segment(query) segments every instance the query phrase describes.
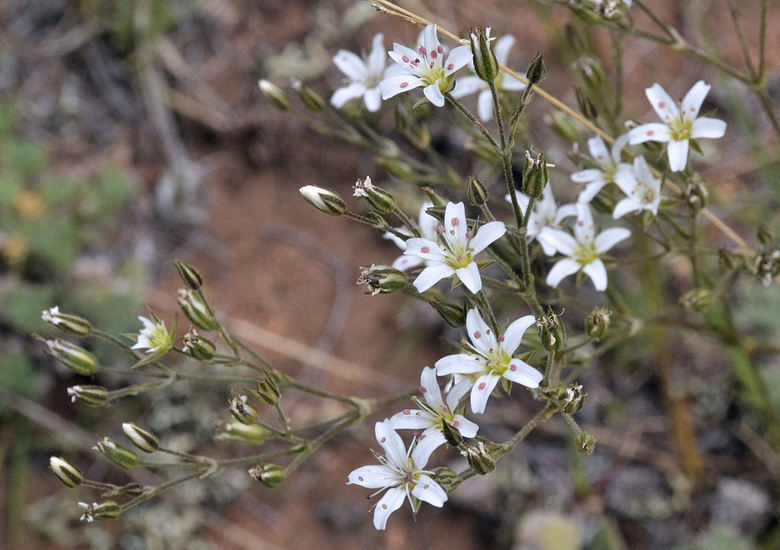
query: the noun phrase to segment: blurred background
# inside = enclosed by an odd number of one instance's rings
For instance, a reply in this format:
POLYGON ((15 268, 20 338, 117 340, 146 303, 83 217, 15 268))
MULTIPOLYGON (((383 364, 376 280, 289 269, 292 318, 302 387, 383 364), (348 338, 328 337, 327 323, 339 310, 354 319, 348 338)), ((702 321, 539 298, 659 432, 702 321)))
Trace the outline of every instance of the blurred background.
MULTIPOLYGON (((354 284, 360 265, 392 262, 399 251, 372 230, 320 214, 299 198, 298 187, 312 183, 349 195, 357 177, 384 178, 372 154, 310 131, 300 120, 303 106, 283 114, 257 91, 259 77, 287 87, 297 77, 328 98, 343 78, 330 61, 339 48, 367 52, 375 33, 384 32, 386 45, 413 41, 420 29, 350 0, 218 0, 195 2, 180 0, 0 0, 0 547, 11 549, 358 549, 363 548, 560 550, 646 548, 727 549, 780 548, 777 455, 764 437, 767 426, 759 404, 737 381, 745 360, 759 368, 765 400, 780 409, 779 288, 742 279, 733 303, 742 332, 774 343, 746 357, 684 330, 666 342, 663 374, 654 355, 638 352, 660 344, 645 333, 590 365, 580 379, 589 395, 577 419, 599 440, 595 454, 582 456, 558 417, 543 425, 489 476, 470 479, 440 511, 424 506, 415 521, 406 507, 392 516, 386 533, 374 531, 365 490, 344 485, 351 469, 372 462, 373 420, 334 439, 281 487, 267 490, 239 468, 166 494, 111 522, 81 524, 77 502, 96 500, 87 488, 66 489, 46 470, 50 454, 66 456, 91 478, 116 483, 158 483, 154 471, 118 471, 90 449, 100 435, 118 435, 121 422, 134 421, 193 451, 225 457, 242 449, 215 445, 210 436, 225 413, 229 390, 185 383, 97 410, 69 403, 66 387, 91 380, 77 377, 46 356, 30 334, 51 335, 39 314, 51 305, 80 314, 111 333, 134 332, 147 304, 170 325, 176 310, 177 274, 170 261, 178 258, 198 267, 206 282, 204 290, 236 333, 280 369, 340 393, 373 396, 417 386, 420 369, 440 358, 445 338, 459 339, 458 331, 447 332, 431 309, 397 295, 370 297, 354 284), (681 445, 680 424, 692 428, 687 444, 681 445)), ((705 106, 730 124, 726 138, 706 145, 703 167, 718 213, 739 230, 754 230, 757 219, 776 229, 778 198, 777 144, 763 110, 745 88, 693 58, 631 38, 624 49, 623 108, 626 118, 653 120, 643 89, 658 81, 677 98, 701 77, 713 86, 705 106)), ((564 25, 577 22, 566 9, 510 0, 429 1, 403 4, 462 35, 470 27, 488 25, 518 38, 509 63, 522 72, 538 50, 549 69, 543 86, 570 105, 576 105, 563 39, 564 25)), ((742 62, 726 4, 719 0, 649 3, 693 43, 717 47, 734 65, 742 62)), ((502 440, 540 408, 530 395, 520 392, 496 404, 485 430, 502 440)), ((568 146, 544 125, 548 106, 536 100, 529 109, 535 138, 566 169, 568 146)), ((780 9, 770 6, 768 44, 769 92, 776 99, 780 82, 780 9)), ((458 159, 462 138, 444 124, 431 122, 434 144, 444 158, 458 159)), ((757 44, 758 1, 738 4, 749 46, 757 44)), ((287 402, 300 421, 329 414, 322 403, 287 402)), ((104 365, 123 362, 113 349, 93 348, 104 365)), ((683 262, 669 265, 669 285, 688 276, 683 262)), ((595 30, 591 39, 606 53, 611 42, 607 31, 595 30)), ((705 226, 706 237, 715 243, 723 236, 705 226)), ((444 462, 455 467, 461 459, 453 452, 444 462)), ((390 108, 378 116, 392 124, 390 108)), ((639 293, 634 280, 621 283, 639 293)), ((118 383, 106 374, 100 383, 118 383)))

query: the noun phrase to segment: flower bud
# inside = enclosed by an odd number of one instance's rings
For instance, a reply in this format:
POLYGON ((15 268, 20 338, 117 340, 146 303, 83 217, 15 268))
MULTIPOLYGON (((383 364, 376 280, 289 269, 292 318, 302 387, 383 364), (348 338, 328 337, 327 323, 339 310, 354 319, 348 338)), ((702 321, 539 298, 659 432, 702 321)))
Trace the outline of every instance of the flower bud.
POLYGON ((582 432, 577 436, 576 441, 576 447, 578 451, 586 455, 590 455, 594 451, 596 443, 596 438, 586 432, 582 432))
POLYGON ((698 212, 704 208, 705 208, 708 202, 709 193, 706 187, 706 184, 698 174, 694 174, 688 182, 684 195, 686 202, 693 213, 698 212))
POLYGON ((481 474, 486 474, 492 472, 495 468, 495 462, 490 453, 486 448, 483 442, 478 442, 477 445, 473 445, 467 446, 466 450, 461 452, 466 458, 470 467, 477 472, 481 474))
POLYGON ((208 361, 214 358, 216 351, 216 346, 212 341, 200 335, 197 330, 193 328, 184 335, 183 340, 183 351, 195 358, 199 360, 208 361))
POLYGON ((442 432, 448 444, 454 447, 459 447, 463 441, 463 437, 458 429, 444 418, 442 421, 442 432))
POLYGON ((67 388, 67 394, 75 404, 77 400, 91 406, 103 406, 108 400, 108 391, 103 386, 89 385, 78 385, 67 388))
POLYGON ((117 518, 121 512, 121 507, 115 502, 110 500, 99 503, 93 503, 90 505, 80 501, 78 504, 84 511, 79 520, 90 523, 96 520, 112 520, 117 518))
POLYGON ((258 412, 255 407, 247 402, 248 399, 246 395, 233 395, 229 401, 229 408, 231 413, 235 419, 244 424, 251 425, 256 423, 258 416, 258 412))
POLYGON ((264 464, 258 465, 248 470, 249 475, 267 487, 272 488, 281 484, 285 479, 285 474, 283 469, 279 465, 267 463, 269 464, 264 464))
POLYGON ((599 60, 588 55, 577 58, 572 64, 572 70, 579 79, 583 86, 585 93, 591 98, 598 98, 603 92, 606 80, 606 76, 599 60))
POLYGON ((49 469, 63 484, 70 488, 76 487, 82 483, 83 479, 82 473, 75 467, 60 457, 52 456, 50 458, 49 469))
POLYGON ((682 295, 679 300, 679 304, 686 310, 691 311, 704 312, 708 310, 712 303, 713 296, 711 291, 705 288, 695 288, 682 295))
POLYGON ((544 153, 541 153, 533 158, 528 150, 525 155, 526 158, 522 178, 524 192, 531 197, 536 198, 541 197, 544 189, 548 182, 547 162, 546 164, 544 153))
POLYGON ((114 441, 107 437, 103 437, 93 448, 103 454, 107 459, 124 468, 131 468, 137 465, 139 461, 138 455, 130 449, 114 441))
POLYGON ((389 226, 383 216, 377 212, 372 211, 365 214, 364 216, 371 227, 377 229, 384 230, 389 226))
POLYGON ((229 422, 224 424, 219 432, 215 435, 215 439, 222 441, 232 441, 247 445, 260 445, 267 439, 268 435, 267 430, 258 424, 246 424, 239 422, 229 422))
POLYGON ((437 467, 433 469, 435 481, 447 492, 449 492, 457 486, 461 481, 459 475, 452 469, 444 467, 437 467))
POLYGON ((598 110, 595 105, 579 88, 575 88, 575 95, 579 110, 585 117, 587 119, 594 122, 598 117, 598 110))
POLYGON ((483 205, 487 202, 488 194, 484 186, 477 176, 473 175, 469 177, 466 188, 466 194, 470 204, 477 206, 483 205))
POLYGON ((766 225, 762 224, 757 228, 757 238, 761 244, 765 246, 770 245, 773 241, 773 235, 770 229, 766 225))
POLYGON ((48 355, 56 359, 73 371, 80 375, 89 376, 95 373, 98 368, 97 358, 81 347, 66 341, 55 339, 53 340, 44 340, 47 347, 44 351, 48 355))
POLYGON ((373 264, 369 267, 361 267, 359 277, 356 284, 365 284, 370 289, 366 292, 372 295, 383 294, 388 294, 405 288, 408 284, 407 276, 401 271, 386 265, 377 265, 373 264))
POLYGON ((531 62, 527 71, 526 76, 530 85, 536 84, 546 77, 546 68, 540 53, 537 53, 533 60, 531 62))
POLYGON ((218 324, 211 311, 201 294, 195 291, 186 289, 179 289, 177 301, 187 319, 194 325, 200 329, 209 331, 217 328, 218 324))
POLYGON ((369 176, 362 180, 356 180, 354 196, 363 197, 368 201, 370 205, 378 211, 384 213, 392 212, 396 207, 396 203, 394 197, 387 191, 373 184, 369 176))
POLYGON ((572 143, 578 143, 580 138, 579 128, 575 122, 566 114, 560 111, 554 111, 544 118, 549 127, 563 139, 572 143))
POLYGON ((329 215, 336 216, 342 215, 346 209, 346 205, 342 198, 334 192, 312 185, 307 185, 298 189, 305 200, 321 211, 329 215))
POLYGON ((465 148, 477 158, 488 164, 496 164, 501 161, 501 158, 492 145, 480 136, 466 140, 465 148))
POLYGON ((271 375, 266 375, 263 379, 259 380, 257 389, 254 393, 257 397, 270 405, 275 405, 280 400, 280 391, 279 386, 275 379, 271 375))
POLYGON ((63 331, 78 336, 85 336, 91 333, 92 328, 90 322, 83 318, 75 315, 62 313, 59 310, 58 306, 54 306, 46 310, 43 310, 41 317, 43 321, 53 324, 54 326, 63 331))
POLYGON ((561 318, 553 312, 552 308, 548 306, 548 313, 537 318, 536 325, 542 345, 546 351, 557 351, 561 349, 565 335, 565 330, 561 318))
POLYGON ((173 263, 186 286, 191 290, 197 290, 202 286, 203 282, 201 275, 191 265, 179 260, 175 260, 173 263))
POLYGON ((473 62, 474 70, 478 77, 484 81, 490 83, 496 80, 500 70, 498 61, 493 50, 492 42, 496 39, 490 36, 491 28, 472 28, 470 34, 470 45, 473 57, 473 62))
POLYGON ((410 165, 400 159, 394 158, 388 158, 380 157, 377 162, 381 166, 385 168, 389 173, 398 178, 403 180, 411 178, 414 172, 410 165))
POLYGON ((325 100, 316 92, 311 88, 302 84, 299 80, 295 79, 292 83, 292 87, 296 90, 301 100, 306 107, 313 112, 317 113, 323 111, 326 106, 325 100))
POLYGON ((153 433, 140 427, 133 423, 123 423, 122 428, 124 433, 131 441, 134 445, 143 451, 149 453, 153 452, 159 448, 159 440, 153 433))
POLYGON ((572 414, 581 410, 584 404, 584 400, 587 395, 584 391, 583 386, 577 382, 567 387, 560 398, 559 402, 562 412, 572 414))
POLYGON ((738 267, 740 263, 738 258, 731 252, 725 249, 719 249, 718 251, 719 263, 722 269, 727 270, 732 270, 738 267))
POLYGON ((461 306, 451 303, 432 300, 429 303, 449 326, 456 328, 459 328, 465 326, 466 318, 463 308, 461 306))
POLYGON ((283 90, 278 87, 267 80, 262 79, 258 81, 259 89, 270 102, 281 111, 286 111, 290 109, 292 105, 289 99, 283 90))
POLYGON ((601 307, 594 308, 585 320, 585 331, 588 336, 597 340, 601 340, 606 335, 610 322, 610 317, 612 313, 606 306, 599 306, 601 307))

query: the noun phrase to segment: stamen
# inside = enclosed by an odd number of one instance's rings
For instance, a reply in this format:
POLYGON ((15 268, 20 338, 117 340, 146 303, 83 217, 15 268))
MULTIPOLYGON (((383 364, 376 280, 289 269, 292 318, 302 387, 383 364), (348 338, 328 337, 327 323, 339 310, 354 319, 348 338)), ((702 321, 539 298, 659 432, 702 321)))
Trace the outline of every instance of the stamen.
POLYGON ((487 383, 483 382, 479 384, 478 387, 479 390, 484 390, 486 388, 486 384, 487 383))
POLYGON ((411 414, 411 410, 407 408, 408 409, 404 409, 403 412, 404 415, 409 415, 411 414))
POLYGON ((481 338, 482 335, 480 331, 475 331, 474 333, 474 337, 477 339, 481 338))
POLYGON ((409 84, 409 82, 403 82, 400 84, 400 88, 406 88, 409 84))
POLYGON ((425 246, 421 247, 421 252, 424 253, 428 253, 430 252, 430 248, 428 246, 425 246))
POLYGON ((499 335, 498 337, 498 341, 501 342, 503 342, 505 340, 505 336, 503 335, 499 335))
POLYGON ((457 226, 460 224, 460 220, 457 218, 453 218, 451 221, 451 225, 453 226, 457 226))
POLYGON ((647 133, 648 136, 651 136, 655 134, 654 130, 648 130, 647 133))
POLYGON ((403 61, 407 63, 411 60, 410 59, 408 56, 404 55, 402 58, 403 61))
POLYGON ((443 52, 443 47, 444 46, 440 45, 436 48, 436 51, 440 54, 444 53, 443 52))
POLYGON ((446 69, 451 71, 452 70, 454 69, 454 64, 451 63, 447 65, 446 69))

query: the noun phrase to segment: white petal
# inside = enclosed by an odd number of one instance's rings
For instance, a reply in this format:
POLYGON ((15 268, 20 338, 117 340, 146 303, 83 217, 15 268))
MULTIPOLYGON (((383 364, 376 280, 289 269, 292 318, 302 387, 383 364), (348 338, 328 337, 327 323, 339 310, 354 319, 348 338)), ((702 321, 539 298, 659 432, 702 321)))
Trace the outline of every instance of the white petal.
POLYGON ((630 237, 631 232, 625 228, 616 228, 618 227, 608 229, 600 233, 594 240, 597 250, 600 254, 606 252, 618 243, 627 238, 630 237))
POLYGON ((711 87, 702 80, 700 80, 690 89, 684 98, 681 105, 684 116, 689 119, 696 119, 702 104, 711 87))
POLYGON ((482 318, 477 308, 472 308, 467 312, 466 321, 466 327, 472 346, 481 354, 486 355, 490 350, 498 347, 498 342, 496 336, 490 326, 482 318))
POLYGON ((402 271, 416 267, 422 265, 425 261, 421 258, 405 254, 400 256, 393 262, 391 267, 402 271))
POLYGON ((462 284, 470 291, 474 294, 477 294, 482 288, 482 283, 479 269, 476 263, 473 261, 465 267, 456 269, 455 272, 462 284))
POLYGON ((432 52, 436 51, 439 46, 441 45, 437 35, 437 29, 436 25, 427 25, 421 34, 422 38, 420 45, 425 48, 425 55, 432 57, 432 52))
POLYGON ((585 187, 580 193, 577 198, 577 202, 582 202, 589 203, 601 190, 607 183, 603 179, 599 179, 589 183, 585 187))
POLYGON ((405 254, 415 256, 425 260, 438 261, 442 261, 444 257, 439 244, 430 240, 422 238, 413 237, 405 240, 405 254))
POLYGON ((447 404, 451 411, 455 411, 461 399, 467 394, 473 385, 473 380, 464 376, 451 387, 447 395, 447 404))
POLYGON ((542 373, 530 365, 517 358, 513 358, 508 369, 504 372, 503 377, 511 381, 530 388, 537 388, 543 377, 542 373))
POLYGON ((365 105, 367 110, 371 112, 375 112, 379 110, 381 106, 381 93, 378 86, 367 90, 363 96, 365 105))
MULTIPOLYGON (((515 194, 518 204, 520 208, 524 213, 527 208, 530 199, 529 196, 519 191, 516 191, 515 194)), ((511 204, 511 198, 509 194, 505 194, 505 200, 511 204)))
POLYGON ((426 267, 417 277, 413 282, 414 285, 418 292, 422 293, 429 289, 439 281, 455 274, 454 270, 445 264, 437 264, 426 267))
POLYGON ((554 288, 556 287, 562 279, 580 270, 579 264, 575 261, 569 258, 565 258, 557 262, 550 271, 546 279, 546 283, 550 286, 554 288))
POLYGON ((371 465, 358 468, 350 473, 348 477, 348 484, 355 484, 366 488, 373 489, 386 487, 394 485, 398 482, 398 475, 395 471, 388 467, 383 465, 371 465))
POLYGON ((632 196, 632 197, 625 198, 618 202, 615 207, 613 211, 613 218, 618 219, 622 217, 626 214, 634 211, 638 211, 643 209, 643 204, 636 198, 632 196))
POLYGON ((399 66, 414 74, 419 74, 419 62, 422 62, 419 52, 400 44, 394 42, 393 50, 388 52, 388 56, 399 66), (418 60, 418 64, 414 62, 418 60))
POLYGON ((624 147, 628 144, 629 138, 628 133, 624 133, 617 137, 612 145, 611 154, 614 165, 618 165, 621 161, 621 154, 624 147))
POLYGON ((481 120, 486 122, 492 120, 494 115, 493 108, 493 101, 491 92, 488 90, 484 90, 478 95, 477 108, 478 115, 481 120))
POLYGON ((424 85, 424 81, 420 78, 410 74, 402 74, 404 75, 399 75, 387 77, 379 83, 379 88, 381 92, 382 99, 386 100, 400 93, 414 89, 424 85))
POLYGON ((460 46, 452 49, 443 65, 445 69, 445 74, 449 76, 453 73, 469 63, 472 58, 472 53, 469 46, 460 46))
POLYGON ((485 374, 487 375, 480 376, 474 384, 471 393, 470 401, 472 412, 476 414, 480 414, 484 412, 488 398, 498 382, 500 378, 500 376, 492 374, 485 374))
POLYGON ((498 62, 505 65, 508 61, 509 51, 515 43, 515 38, 511 35, 505 35, 495 42, 493 50, 498 62))
POLYGON ((375 423, 375 435, 376 439, 385 452, 386 456, 392 465, 402 465, 406 463, 406 450, 400 437, 393 429, 389 419, 385 419, 384 421, 375 423))
POLYGON ((427 411, 416 409, 405 409, 395 414, 389 419, 394 430, 405 429, 423 430, 428 428, 439 419, 427 411))
POLYGON ((597 259, 582 268, 584 273, 585 273, 590 277, 593 282, 594 286, 597 291, 604 291, 607 287, 607 276, 606 269, 603 263, 600 259, 597 259))
POLYGON ((456 203, 448 202, 445 209, 444 221, 445 231, 444 236, 449 243, 458 244, 465 242, 466 234, 468 230, 464 204, 462 202, 456 203))
POLYGON ((343 73, 352 81, 361 81, 365 79, 367 73, 365 64, 361 58, 352 52, 345 50, 339 50, 333 58, 333 62, 339 69, 343 73))
POLYGON ((465 76, 457 79, 455 83, 455 86, 451 92, 451 95, 456 98, 461 98, 484 89, 485 85, 483 81, 476 76, 465 76))
POLYGON ((686 140, 671 140, 668 145, 668 150, 667 152, 670 169, 672 172, 683 171, 687 164, 689 145, 689 140, 685 139, 686 140))
POLYGON ((453 426, 457 428, 461 435, 466 438, 474 438, 478 432, 479 426, 475 423, 467 419, 463 416, 459 414, 454 415, 453 426))
POLYGON ((426 98, 434 105, 438 107, 444 107, 445 100, 437 81, 434 83, 427 86, 422 90, 426 98))
POLYGON ((406 495, 405 490, 398 488, 390 488, 378 502, 375 508, 373 519, 374 527, 378 530, 384 530, 389 516, 402 505, 406 495))
POLYGON ((415 486, 411 492, 413 496, 420 500, 428 503, 436 507, 442 507, 448 498, 446 492, 432 479, 426 475, 420 475, 415 486))
POLYGON ((436 374, 436 369, 425 366, 423 369, 421 375, 421 383, 420 390, 427 404, 431 406, 434 410, 438 410, 444 406, 436 374))
POLYGON ((577 207, 577 220, 574 226, 574 234, 577 241, 582 242, 593 238, 594 232, 594 224, 590 207, 587 203, 578 202, 576 205, 577 207))
POLYGON ((362 83, 356 82, 336 90, 331 98, 331 103, 335 108, 340 108, 348 101, 354 98, 360 97, 364 95, 366 91, 366 87, 362 83))
POLYGON ((628 195, 632 195, 638 183, 634 165, 622 163, 619 166, 615 176, 615 182, 624 194, 628 195))
POLYGON ((722 120, 706 117, 701 117, 694 121, 692 129, 692 136, 694 139, 701 138, 721 138, 725 133, 727 124, 722 120))
POLYGON ((557 210, 555 217, 555 224, 559 225, 565 218, 575 216, 577 215, 577 209, 576 204, 569 204, 561 205, 557 210))
POLYGON ((544 227, 536 237, 536 238, 545 249, 546 255, 551 255, 547 250, 553 250, 553 255, 556 250, 565 255, 570 256, 574 251, 578 245, 577 241, 569 234, 563 231, 544 227))
MULTIPOLYGON (((452 374, 471 374, 483 371, 483 366, 474 356, 463 353, 446 356, 438 360, 435 364, 436 371, 438 376, 442 376, 452 374)), ((451 394, 455 388, 454 386, 450 391, 451 394)))
POLYGON ((586 169, 571 174, 571 180, 578 183, 587 183, 595 181, 603 181, 604 177, 603 171, 599 169, 586 169))
POLYGON ((588 140, 588 146, 592 157, 601 165, 609 161, 611 157, 603 140, 600 136, 596 135, 588 140))
POLYGON ((631 145, 643 143, 647 141, 653 141, 664 142, 670 140, 669 129, 667 125, 660 123, 647 123, 639 126, 631 130, 628 135, 631 145))
POLYGON ((446 443, 446 438, 441 432, 435 431, 424 437, 421 435, 411 454, 412 461, 416 469, 423 469, 426 465, 433 451, 442 445, 446 443))
POLYGON ((429 201, 425 201, 421 206, 418 218, 418 224, 422 237, 434 240, 438 239, 436 230, 440 222, 434 217, 427 213, 427 209, 434 205, 429 201))
POLYGON ((366 62, 367 68, 372 75, 381 75, 386 63, 386 53, 383 42, 383 33, 379 33, 373 38, 372 45, 372 50, 366 62))
POLYGON ((526 315, 514 321, 508 326, 504 335, 504 339, 500 345, 505 351, 511 355, 516 351, 520 344, 523 336, 528 328, 535 324, 536 320, 533 315, 526 315))
POLYGON ((646 95, 651 105, 657 114, 662 120, 667 122, 678 115, 679 111, 675 103, 663 88, 659 84, 655 83, 652 87, 645 89, 646 95))
POLYGON ((504 223, 499 221, 494 221, 483 225, 478 229, 475 236, 470 240, 469 245, 475 255, 477 254, 485 249, 491 244, 502 237, 506 232, 506 228, 504 223))

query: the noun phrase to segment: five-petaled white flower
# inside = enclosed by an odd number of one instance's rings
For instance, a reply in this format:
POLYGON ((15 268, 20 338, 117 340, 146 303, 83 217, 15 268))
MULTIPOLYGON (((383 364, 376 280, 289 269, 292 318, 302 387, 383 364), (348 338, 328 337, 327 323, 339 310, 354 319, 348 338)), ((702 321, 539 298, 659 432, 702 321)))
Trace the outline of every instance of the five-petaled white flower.
POLYGON ((551 287, 556 287, 562 279, 581 270, 592 279, 596 290, 603 291, 607 286, 607 275, 605 265, 599 257, 619 242, 630 236, 630 230, 623 228, 610 228, 596 235, 592 216, 589 205, 585 203, 576 203, 578 215, 574 228, 574 236, 564 231, 546 228, 540 234, 537 238, 567 257, 558 261, 548 274, 546 281, 551 287))
POLYGON ((671 171, 681 171, 686 169, 690 139, 707 138, 720 138, 725 134, 726 124, 723 120, 706 117, 697 117, 702 104, 711 87, 703 81, 698 81, 685 96, 679 108, 662 87, 656 83, 645 91, 648 99, 663 123, 651 123, 640 125, 629 132, 630 144, 638 144, 648 141, 669 142, 667 153, 671 171))
POLYGON ((426 437, 422 436, 406 450, 400 437, 393 428, 388 418, 382 422, 376 422, 375 429, 376 439, 385 451, 385 456, 374 454, 382 465, 371 465, 360 467, 349 474, 347 484, 355 484, 371 489, 379 489, 373 496, 385 490, 388 490, 375 506, 373 522, 376 529, 384 530, 389 516, 403 504, 404 498, 408 498, 414 514, 418 511, 422 500, 436 507, 442 507, 448 497, 445 491, 429 476, 432 472, 424 469, 432 452, 445 442, 445 437, 437 431, 426 437))
MULTIPOLYGON (((436 229, 439 223, 437 219, 427 213, 427 209, 434 205, 429 201, 425 201, 420 208, 418 219, 418 227, 421 237, 434 241, 438 238, 436 229)), ((392 267, 396 269, 403 270, 410 269, 423 264, 424 260, 421 258, 403 254, 393 262, 392 267)), ((406 251, 406 241, 394 234, 389 232, 384 232, 383 237, 391 240, 402 250, 406 251)), ((405 235, 413 236, 413 232, 409 228, 402 226, 396 230, 405 235)))
POLYGON ((577 183, 586 184, 584 189, 579 193, 578 202, 590 202, 597 193, 606 185, 610 183, 615 183, 615 177, 621 163, 621 153, 628 141, 628 134, 623 134, 615 139, 610 152, 601 137, 597 135, 588 140, 588 146, 591 154, 599 168, 590 168, 573 173, 570 178, 577 183))
POLYGON ((478 425, 455 412, 464 393, 462 387, 448 393, 445 404, 443 400, 436 376, 436 369, 426 367, 422 370, 420 391, 426 403, 416 401, 423 409, 406 409, 394 415, 390 420, 394 429, 424 429, 423 435, 429 436, 442 431, 444 422, 456 428, 463 437, 470 438, 475 437, 478 431, 478 425))
POLYGON ((381 96, 378 83, 386 76, 386 58, 383 40, 383 36, 380 32, 374 37, 371 53, 364 59, 353 53, 345 50, 339 50, 333 58, 333 62, 347 78, 347 84, 335 91, 331 99, 331 104, 337 108, 341 108, 347 101, 362 96, 366 108, 373 112, 378 111, 381 105, 381 96))
POLYGON ((152 314, 154 321, 142 316, 137 317, 143 323, 144 327, 138 334, 137 342, 130 349, 146 349, 146 354, 161 355, 171 347, 173 343, 173 339, 171 334, 167 330, 164 322, 152 314))
MULTIPOLYGON (((493 99, 488 84, 477 76, 467 76, 458 79, 452 93, 453 97, 458 98, 478 92, 477 107, 478 116, 484 121, 490 121, 493 117, 493 99)), ((494 83, 497 90, 512 91, 521 91, 527 86, 521 81, 501 70, 498 74, 494 83)), ((510 35, 506 35, 496 41, 493 51, 498 62, 505 65, 508 61, 509 51, 515 42, 515 38, 510 35)))
MULTIPOLYGON (((545 227, 556 229, 560 229, 562 223, 565 218, 577 215, 576 206, 573 204, 566 204, 558 206, 553 195, 549 182, 548 182, 543 191, 541 200, 537 200, 531 213, 527 229, 527 235, 532 238, 536 238, 543 247, 545 254, 552 255, 555 253, 555 249, 550 247, 538 239, 539 234, 545 227)), ((530 199, 529 196, 517 190, 516 195, 519 207, 523 213, 526 211, 530 199)), ((511 202, 510 194, 506 194, 504 199, 508 202, 511 202)))
POLYGON ((405 254, 423 259, 427 265, 413 282, 418 292, 424 292, 442 279, 456 275, 465 287, 474 294, 478 293, 482 287, 481 277, 474 256, 485 249, 492 243, 504 235, 506 228, 503 222, 495 221, 482 225, 474 235, 468 227, 463 203, 453 203, 449 202, 445 209, 444 224, 437 227, 438 241, 424 238, 411 238, 407 240, 405 254))
POLYGON ((661 180, 654 177, 644 157, 639 156, 634 159, 633 166, 628 164, 621 165, 615 180, 617 184, 627 197, 618 202, 613 212, 613 217, 617 219, 632 211, 650 210, 656 216, 661 199, 661 180))
POLYGON ((510 324, 503 335, 496 335, 475 308, 468 311, 466 321, 471 351, 447 356, 437 361, 435 365, 438 375, 461 374, 476 378, 471 389, 470 401, 472 412, 483 413, 489 397, 501 377, 531 388, 537 388, 544 376, 532 366, 513 355, 519 346, 526 330, 536 322, 533 314, 521 317, 510 324))
POLYGON ((416 51, 394 42, 393 50, 387 53, 403 70, 400 74, 389 75, 379 83, 382 99, 388 99, 396 95, 422 86, 425 97, 433 104, 441 108, 445 102, 444 94, 453 88, 453 73, 467 64, 472 56, 469 46, 459 46, 452 49, 444 60, 445 51, 438 39, 436 25, 427 25, 421 34, 416 51))

